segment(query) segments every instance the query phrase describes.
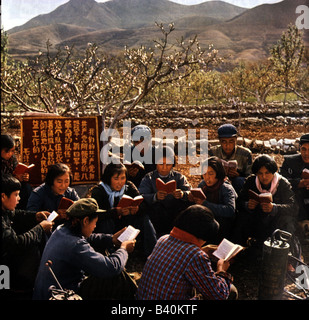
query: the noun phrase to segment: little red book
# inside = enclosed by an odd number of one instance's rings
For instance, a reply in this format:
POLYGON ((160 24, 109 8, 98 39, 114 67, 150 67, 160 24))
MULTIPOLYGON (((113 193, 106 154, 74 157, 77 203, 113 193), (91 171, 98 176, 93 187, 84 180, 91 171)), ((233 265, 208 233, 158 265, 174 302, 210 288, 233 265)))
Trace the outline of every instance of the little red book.
POLYGON ((176 189, 176 181, 174 180, 172 180, 166 183, 163 182, 161 178, 157 178, 156 181, 156 187, 158 191, 166 191, 169 195, 169 193, 173 193, 176 189))
POLYGON ((61 209, 67 210, 74 202, 74 201, 65 197, 61 198, 57 211, 58 210, 63 210, 61 209))
POLYGON ((206 198, 205 194, 204 193, 201 188, 193 188, 189 191, 192 193, 193 197, 198 198, 202 200, 205 200, 206 198))
POLYGON ((28 173, 32 170, 35 165, 33 164, 29 165, 29 166, 25 164, 21 163, 18 163, 18 164, 14 170, 14 174, 16 175, 25 174, 23 173, 28 173))
POLYGON ((130 207, 136 207, 140 205, 144 199, 143 196, 140 195, 133 198, 127 195, 123 195, 118 204, 117 207, 123 208, 130 207))
POLYGON ((257 202, 264 203, 271 203, 272 201, 272 194, 270 193, 264 193, 258 194, 252 190, 250 188, 249 190, 249 198, 252 199, 256 200, 257 202))

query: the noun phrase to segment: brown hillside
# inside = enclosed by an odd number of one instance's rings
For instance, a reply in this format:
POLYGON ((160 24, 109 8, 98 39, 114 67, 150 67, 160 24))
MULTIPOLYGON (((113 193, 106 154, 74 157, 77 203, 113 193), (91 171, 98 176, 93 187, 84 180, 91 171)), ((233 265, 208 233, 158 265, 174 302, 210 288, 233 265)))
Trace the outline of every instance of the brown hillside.
MULTIPOLYGON (((176 31, 173 36, 179 38, 183 35, 186 39, 193 38, 197 33, 200 44, 205 47, 212 43, 221 55, 228 56, 235 61, 240 60, 258 60, 268 56, 270 47, 277 42, 290 23, 295 23, 297 16, 295 12, 298 5, 303 4, 304 0, 285 0, 276 4, 262 5, 248 10, 219 1, 206 2, 199 5, 189 6, 180 5, 166 0, 113 0, 103 3, 98 3, 93 0, 72 0, 50 13, 36 17, 24 25, 9 31, 9 46, 10 52, 16 58, 22 58, 44 49, 46 41, 50 40, 54 47, 74 44, 78 50, 84 49, 89 42, 95 43, 110 53, 122 53, 124 46, 135 47, 142 45, 153 46, 153 40, 161 36, 154 22, 175 23, 176 31)), ((307 46, 309 43, 309 32, 305 29, 304 36, 307 46)))

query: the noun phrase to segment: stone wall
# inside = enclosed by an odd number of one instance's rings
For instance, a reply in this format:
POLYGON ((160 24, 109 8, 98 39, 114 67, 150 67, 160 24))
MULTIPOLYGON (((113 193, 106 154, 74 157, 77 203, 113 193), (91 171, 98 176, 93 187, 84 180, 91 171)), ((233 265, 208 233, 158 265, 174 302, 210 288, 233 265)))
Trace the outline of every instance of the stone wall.
MULTIPOLYGON (((224 123, 230 122, 237 126, 241 124, 242 128, 249 126, 270 126, 279 127, 287 125, 297 125, 304 126, 304 131, 308 131, 309 127, 309 104, 302 103, 301 101, 290 102, 284 107, 282 103, 276 102, 265 105, 242 103, 235 105, 230 104, 206 105, 193 106, 191 105, 165 105, 155 106, 139 105, 134 108, 130 113, 127 120, 131 120, 131 126, 141 123, 145 124, 154 129, 156 128, 165 129, 169 128, 173 130, 180 129, 205 129, 216 128, 224 123)), ((240 137, 238 143, 249 148, 254 152, 259 153, 264 152, 285 154, 298 152, 299 144, 298 138, 292 139, 281 139, 277 141, 274 137, 266 141, 255 139, 251 139, 240 137)), ((1 113, 2 117, 1 122, 7 127, 18 128, 22 117, 30 114, 28 113, 1 113)), ((199 150, 200 140, 193 140, 186 143, 186 149, 195 148, 199 150)), ((114 138, 111 143, 121 148, 123 147, 123 141, 114 138)), ((218 140, 208 140, 209 146, 218 143, 218 140)), ((122 127, 122 122, 120 122, 118 127, 122 127)), ((18 133, 15 139, 19 140, 18 133)), ((172 145, 172 140, 167 142, 172 145)), ((89 113, 86 115, 98 115, 89 113)), ((107 123, 109 119, 107 116, 107 123)))

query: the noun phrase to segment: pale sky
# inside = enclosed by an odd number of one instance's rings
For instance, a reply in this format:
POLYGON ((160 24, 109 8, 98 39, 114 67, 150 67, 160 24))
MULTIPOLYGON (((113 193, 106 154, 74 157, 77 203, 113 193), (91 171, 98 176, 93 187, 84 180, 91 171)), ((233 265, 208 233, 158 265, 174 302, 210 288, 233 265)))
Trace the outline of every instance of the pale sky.
MULTIPOLYGON (((4 30, 8 30, 16 26, 22 25, 37 15, 51 12, 59 6, 69 1, 67 0, 2 0, 1 7, 1 26, 4 30)), ((226 2, 242 7, 251 8, 261 4, 268 3, 275 3, 283 1, 281 0, 223 0, 226 2)), ((172 1, 181 4, 188 5, 192 5, 213 0, 172 0, 172 1)), ((105 2, 109 0, 95 0, 98 2, 105 2)))

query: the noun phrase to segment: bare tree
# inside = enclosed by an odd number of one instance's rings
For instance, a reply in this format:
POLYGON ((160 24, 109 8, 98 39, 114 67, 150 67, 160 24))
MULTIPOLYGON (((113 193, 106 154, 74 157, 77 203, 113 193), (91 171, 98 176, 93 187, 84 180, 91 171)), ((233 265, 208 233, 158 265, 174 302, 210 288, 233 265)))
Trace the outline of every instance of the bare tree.
POLYGON ((111 57, 104 54, 99 54, 97 46, 89 43, 83 57, 77 58, 73 55, 74 47, 66 47, 55 54, 50 50, 52 46, 48 40, 46 53, 40 52, 35 61, 21 64, 18 69, 14 68, 14 64, 6 64, 1 70, 1 90, 3 94, 1 98, 7 102, 18 106, 27 111, 38 111, 52 113, 57 113, 62 116, 72 115, 78 112, 82 114, 88 111, 97 112, 104 117, 104 128, 114 129, 121 119, 127 118, 131 110, 138 104, 156 87, 186 78, 194 71, 200 69, 207 70, 211 64, 221 62, 217 55, 217 51, 210 47, 205 50, 201 48, 196 36, 188 41, 181 40, 170 43, 170 35, 175 29, 173 23, 166 27, 162 24, 156 23, 161 33, 161 39, 154 41, 155 49, 148 49, 143 46, 137 49, 130 49, 126 47, 124 51, 124 57, 111 57), (107 113, 111 121, 107 122, 107 113))

